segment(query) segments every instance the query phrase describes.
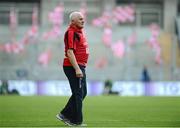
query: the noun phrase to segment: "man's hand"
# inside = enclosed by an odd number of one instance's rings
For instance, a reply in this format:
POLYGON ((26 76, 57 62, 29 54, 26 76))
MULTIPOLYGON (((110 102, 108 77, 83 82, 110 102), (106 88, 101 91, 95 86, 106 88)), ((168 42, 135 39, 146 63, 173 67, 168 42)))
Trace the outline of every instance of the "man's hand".
POLYGON ((83 73, 82 72, 79 68, 75 70, 76 74, 76 77, 83 77, 83 73))
POLYGON ((74 69, 75 69, 76 77, 83 77, 83 74, 77 62, 74 54, 73 49, 68 49, 67 54, 70 61, 74 69))

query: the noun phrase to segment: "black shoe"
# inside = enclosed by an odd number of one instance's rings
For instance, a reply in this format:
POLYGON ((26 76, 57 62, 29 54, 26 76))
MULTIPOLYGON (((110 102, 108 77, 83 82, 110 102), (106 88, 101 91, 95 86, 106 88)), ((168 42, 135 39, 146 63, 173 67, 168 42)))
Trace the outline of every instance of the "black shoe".
POLYGON ((56 118, 65 123, 65 124, 69 126, 67 122, 71 122, 62 114, 58 114, 57 113, 56 118))
POLYGON ((86 125, 88 124, 81 123, 79 124, 71 123, 69 119, 67 119, 64 115, 60 113, 61 114, 57 114, 56 117, 58 119, 66 124, 66 125, 71 126, 84 127, 88 126, 86 125))

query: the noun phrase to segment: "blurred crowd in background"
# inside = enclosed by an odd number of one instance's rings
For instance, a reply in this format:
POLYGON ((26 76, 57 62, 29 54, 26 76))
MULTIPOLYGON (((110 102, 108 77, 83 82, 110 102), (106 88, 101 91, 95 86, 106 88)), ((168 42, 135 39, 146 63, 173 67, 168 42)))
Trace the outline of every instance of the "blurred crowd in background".
MULTIPOLYGON (((139 85, 131 87, 131 82, 154 83, 164 82, 168 83, 162 90, 168 90, 170 84, 173 86, 170 90, 179 96, 180 65, 180 58, 179 37, 180 23, 179 19, 180 9, 180 0, 91 0, 25 0, 0 0, 0 78, 1 82, 0 91, 1 94, 22 94, 19 88, 13 83, 25 81, 29 88, 35 88, 32 94, 45 94, 37 91, 42 89, 38 81, 61 81, 57 84, 53 84, 61 86, 62 82, 66 80, 61 67, 64 55, 64 50, 63 37, 65 29, 68 24, 69 13, 75 10, 79 10, 84 14, 86 22, 85 30, 90 48, 90 58, 87 70, 89 86, 89 88, 94 87, 98 83, 100 89, 95 88, 100 91, 95 93, 93 88, 88 94, 113 94, 124 95, 125 90, 133 93, 125 93, 125 94, 144 95, 159 94, 151 90, 155 87, 146 88, 147 84, 139 85), (128 89, 122 85, 123 82, 127 82, 128 89), (118 81, 118 87, 115 87, 118 81), (8 90, 7 84, 10 86, 8 90), (172 84, 167 82, 172 82, 172 84)), ((59 93, 53 92, 52 94, 62 95, 59 93)), ((55 82, 50 82, 49 86, 55 82)))

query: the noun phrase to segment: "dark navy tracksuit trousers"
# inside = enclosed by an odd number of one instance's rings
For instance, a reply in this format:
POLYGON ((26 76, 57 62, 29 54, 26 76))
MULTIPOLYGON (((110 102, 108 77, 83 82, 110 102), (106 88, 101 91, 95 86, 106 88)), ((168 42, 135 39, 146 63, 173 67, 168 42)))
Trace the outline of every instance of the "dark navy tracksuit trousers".
POLYGON ((70 86, 72 94, 69 100, 64 108, 61 112, 65 117, 71 121, 71 123, 80 124, 83 122, 82 105, 83 100, 87 94, 86 79, 85 67, 84 66, 80 66, 80 68, 83 74, 83 78, 80 78, 76 77, 76 74, 74 68, 71 66, 64 66, 63 68, 66 75, 69 81, 70 86))

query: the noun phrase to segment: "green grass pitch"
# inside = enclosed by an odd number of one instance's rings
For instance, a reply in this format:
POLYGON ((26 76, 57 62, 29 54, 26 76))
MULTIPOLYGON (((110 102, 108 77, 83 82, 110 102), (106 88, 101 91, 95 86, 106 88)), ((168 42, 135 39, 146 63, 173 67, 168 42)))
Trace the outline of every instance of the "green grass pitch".
MULTIPOLYGON (((88 127, 180 127, 180 97, 132 97, 110 96, 88 96, 85 100, 83 106, 84 118, 84 122, 87 123, 88 127)), ((0 127, 66 127, 62 122, 57 120, 55 116, 65 105, 69 97, 55 96, 0 96, 0 127)))

